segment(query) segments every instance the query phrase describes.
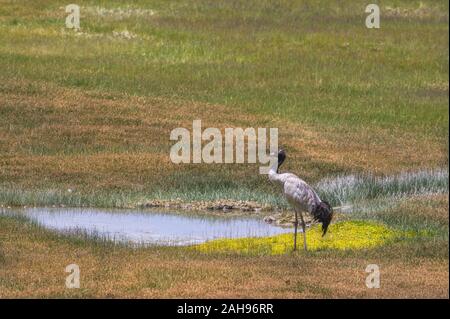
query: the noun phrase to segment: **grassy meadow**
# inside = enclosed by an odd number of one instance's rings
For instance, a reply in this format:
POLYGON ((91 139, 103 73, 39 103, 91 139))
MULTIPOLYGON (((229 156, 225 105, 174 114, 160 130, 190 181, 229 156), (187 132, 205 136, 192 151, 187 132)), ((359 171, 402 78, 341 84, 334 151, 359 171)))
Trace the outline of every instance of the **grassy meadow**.
POLYGON ((173 164, 169 158, 171 130, 179 126, 191 129, 193 120, 202 119, 202 127, 279 127, 279 143, 289 154, 282 170, 294 172, 313 185, 334 205, 355 205, 346 219, 380 223, 397 231, 428 233, 370 249, 354 250, 323 250, 271 256, 258 251, 252 255, 205 253, 177 247, 157 247, 132 249, 103 242, 62 237, 20 218, 0 217, 0 297, 337 297, 448 297, 448 218, 449 48, 448 1, 380 0, 381 29, 366 29, 365 24, 367 1, 307 0, 199 0, 75 1, 81 8, 81 31, 65 29, 65 2, 45 0, 25 1, 0 0, 0 206, 54 206, 133 207, 156 200, 189 202, 227 200, 250 201, 276 208, 288 208, 278 189, 259 173, 257 164, 173 164), (64 288, 64 267, 75 260, 82 270, 82 289, 64 288), (381 264, 383 288, 368 290, 364 284, 366 264, 381 264))

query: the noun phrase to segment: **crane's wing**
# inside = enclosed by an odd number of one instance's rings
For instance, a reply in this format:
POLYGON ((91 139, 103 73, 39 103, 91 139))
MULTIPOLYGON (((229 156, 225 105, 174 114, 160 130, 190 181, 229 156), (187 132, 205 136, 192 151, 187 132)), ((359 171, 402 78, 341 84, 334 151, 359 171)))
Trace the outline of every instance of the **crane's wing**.
POLYGON ((316 207, 320 204, 320 199, 313 189, 304 181, 296 176, 292 174, 286 181, 284 185, 284 192, 287 199, 290 204, 294 206, 294 208, 298 209, 302 211, 312 213, 316 207))

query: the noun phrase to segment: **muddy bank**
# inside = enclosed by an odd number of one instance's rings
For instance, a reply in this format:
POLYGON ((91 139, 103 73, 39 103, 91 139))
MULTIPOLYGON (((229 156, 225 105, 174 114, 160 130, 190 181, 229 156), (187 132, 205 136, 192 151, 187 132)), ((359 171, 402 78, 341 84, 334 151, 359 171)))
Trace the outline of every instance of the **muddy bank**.
POLYGON ((146 208, 169 208, 189 210, 206 210, 220 212, 235 212, 239 211, 244 212, 253 212, 272 211, 278 209, 268 205, 250 201, 238 201, 228 200, 212 201, 184 202, 180 200, 152 200, 147 202, 140 204, 141 207, 146 208))
MULTIPOLYGON (((283 210, 279 208, 250 201, 241 201, 223 200, 211 202, 204 201, 188 203, 176 200, 154 200, 141 204, 141 207, 146 208, 169 208, 187 210, 209 211, 215 213, 220 214, 224 213, 228 214, 251 213, 260 214, 262 219, 267 223, 285 227, 292 227, 295 219, 293 212, 290 210, 283 210)), ((311 225, 312 219, 306 213, 304 216, 307 226, 311 225)))

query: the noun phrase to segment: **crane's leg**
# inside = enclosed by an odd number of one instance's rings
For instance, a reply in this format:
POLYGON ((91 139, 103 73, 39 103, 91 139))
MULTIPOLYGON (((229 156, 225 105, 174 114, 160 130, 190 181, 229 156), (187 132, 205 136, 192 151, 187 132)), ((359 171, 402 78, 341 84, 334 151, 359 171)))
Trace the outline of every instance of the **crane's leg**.
POLYGON ((297 237, 298 221, 298 214, 296 210, 295 209, 295 214, 294 229, 295 229, 294 232, 294 249, 292 250, 296 251, 297 247, 297 237))
POLYGON ((307 251, 306 233, 306 226, 303 216, 303 215, 300 211, 300 217, 302 226, 303 234, 303 238, 304 250, 307 251))

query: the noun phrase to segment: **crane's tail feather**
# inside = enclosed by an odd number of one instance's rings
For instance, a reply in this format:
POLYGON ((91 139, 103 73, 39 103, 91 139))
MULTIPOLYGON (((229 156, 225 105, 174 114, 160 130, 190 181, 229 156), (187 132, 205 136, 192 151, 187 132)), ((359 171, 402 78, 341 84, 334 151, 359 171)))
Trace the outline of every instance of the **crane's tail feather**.
POLYGON ((323 232, 322 237, 323 235, 324 237, 327 232, 329 224, 330 224, 333 217, 333 210, 329 203, 325 201, 322 201, 320 205, 317 207, 313 213, 313 217, 314 221, 316 221, 322 223, 322 230, 323 232))

